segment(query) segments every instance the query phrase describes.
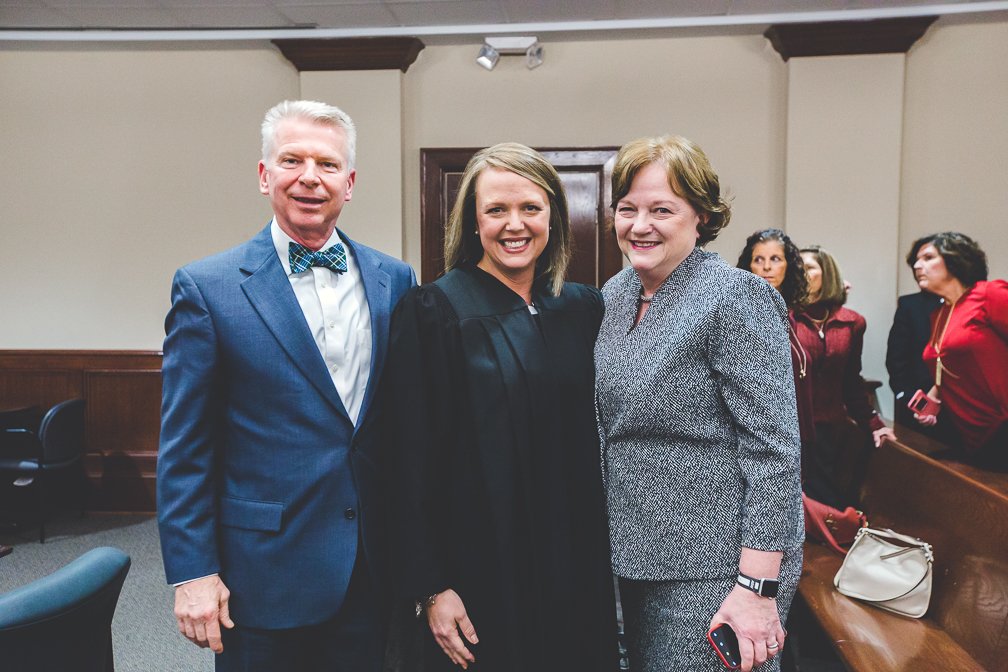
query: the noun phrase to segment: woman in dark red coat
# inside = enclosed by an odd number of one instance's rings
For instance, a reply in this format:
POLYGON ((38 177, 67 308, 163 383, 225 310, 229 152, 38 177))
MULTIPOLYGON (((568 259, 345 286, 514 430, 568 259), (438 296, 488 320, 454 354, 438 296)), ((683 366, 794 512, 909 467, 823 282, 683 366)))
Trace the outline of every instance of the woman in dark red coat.
POLYGON ((809 306, 795 317, 797 335, 808 357, 808 370, 812 383, 812 405, 817 437, 816 454, 805 461, 809 471, 803 474, 806 495, 840 509, 850 503, 846 494, 841 492, 835 478, 837 443, 845 434, 844 428, 849 414, 867 434, 872 435, 876 448, 885 438, 896 439, 894 432, 885 425, 870 403, 861 374, 861 358, 866 322, 861 315, 843 306, 847 299, 847 292, 838 266, 832 256, 819 246, 801 249, 809 283, 809 306))
MULTIPOLYGON (((1008 472, 1008 283, 1004 280, 987 281, 986 255, 972 239, 958 232, 938 233, 920 248, 914 270, 921 288, 942 297, 943 303, 931 316, 932 336, 922 355, 936 382, 928 394, 949 411, 962 436, 965 459, 979 467, 1008 472)), ((934 424, 935 416, 915 416, 923 424, 934 424)))

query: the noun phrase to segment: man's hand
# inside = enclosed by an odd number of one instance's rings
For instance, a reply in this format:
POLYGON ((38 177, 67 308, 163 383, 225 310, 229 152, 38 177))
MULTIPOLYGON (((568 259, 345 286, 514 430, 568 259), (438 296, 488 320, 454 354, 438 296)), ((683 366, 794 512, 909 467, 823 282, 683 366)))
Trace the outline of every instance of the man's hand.
POLYGON ((189 640, 202 648, 209 648, 216 653, 222 653, 220 623, 229 629, 235 626, 230 618, 228 609, 229 591, 217 575, 212 575, 182 584, 176 588, 174 610, 180 632, 189 640))
POLYGON ((468 617, 462 600, 454 590, 450 589, 437 595, 432 605, 426 608, 428 621, 432 632, 437 642, 452 661, 466 670, 469 663, 474 663, 475 659, 458 633, 459 628, 468 641, 474 644, 479 643, 473 626, 468 617))

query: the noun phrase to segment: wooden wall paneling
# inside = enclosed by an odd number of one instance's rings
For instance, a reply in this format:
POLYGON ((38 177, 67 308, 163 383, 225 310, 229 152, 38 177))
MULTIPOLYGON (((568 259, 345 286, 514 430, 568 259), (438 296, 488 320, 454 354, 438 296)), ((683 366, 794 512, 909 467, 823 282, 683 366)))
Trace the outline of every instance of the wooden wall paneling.
POLYGON ((159 369, 145 370, 106 370, 85 370, 86 425, 88 452, 102 457, 100 470, 88 471, 89 477, 98 482, 101 508, 141 510, 156 510, 156 464, 160 427, 161 377, 159 369))
POLYGON ((102 510, 153 511, 155 507, 155 481, 157 449, 160 428, 161 368, 162 354, 154 351, 112 351, 0 350, 0 409, 36 404, 43 412, 56 404, 71 398, 86 399, 85 424, 85 470, 95 487, 91 508, 102 510))
POLYGON ((62 401, 80 396, 79 391, 81 387, 79 372, 64 370, 3 369, 0 373, 0 411, 25 406, 36 406, 44 411, 62 401))

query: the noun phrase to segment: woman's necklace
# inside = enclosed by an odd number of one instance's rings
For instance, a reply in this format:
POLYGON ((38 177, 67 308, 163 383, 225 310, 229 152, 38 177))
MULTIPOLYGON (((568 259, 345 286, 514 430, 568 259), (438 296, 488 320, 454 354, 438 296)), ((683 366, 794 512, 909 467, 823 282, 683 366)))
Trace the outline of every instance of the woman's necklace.
POLYGON ((797 333, 789 323, 789 339, 791 342, 791 347, 797 356, 799 363, 799 378, 804 379, 806 375, 807 355, 803 347, 798 339, 797 333))
MULTIPOLYGON (((937 354, 935 381, 937 387, 941 386, 943 371, 945 371, 954 378, 959 378, 943 365, 942 358, 942 350, 943 342, 951 320, 952 315, 959 299, 952 303, 945 321, 940 337, 936 341, 932 335, 935 350, 937 354)), ((938 322, 936 320, 936 328, 938 322)))
POLYGON ((817 329, 819 337, 825 342, 824 328, 825 324, 828 320, 830 316, 830 312, 828 308, 825 317, 820 320, 814 318, 806 312, 806 314, 817 329))
POLYGON ((654 297, 654 293, 650 296, 645 296, 645 290, 642 284, 640 291, 640 301, 643 303, 650 303, 654 297))

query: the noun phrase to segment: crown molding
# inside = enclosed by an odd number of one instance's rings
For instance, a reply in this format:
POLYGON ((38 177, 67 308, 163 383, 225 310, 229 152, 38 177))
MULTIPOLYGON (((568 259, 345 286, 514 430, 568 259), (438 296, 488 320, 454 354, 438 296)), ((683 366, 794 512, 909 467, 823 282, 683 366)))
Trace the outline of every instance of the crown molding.
POLYGON ((390 70, 397 69, 406 72, 425 45, 421 40, 415 37, 357 37, 322 39, 275 39, 271 42, 278 47, 285 57, 293 63, 298 71, 390 70))
POLYGON ((788 23, 772 25, 763 33, 786 62, 790 57, 905 53, 939 17, 934 15, 857 21, 846 21, 807 23, 788 23))

